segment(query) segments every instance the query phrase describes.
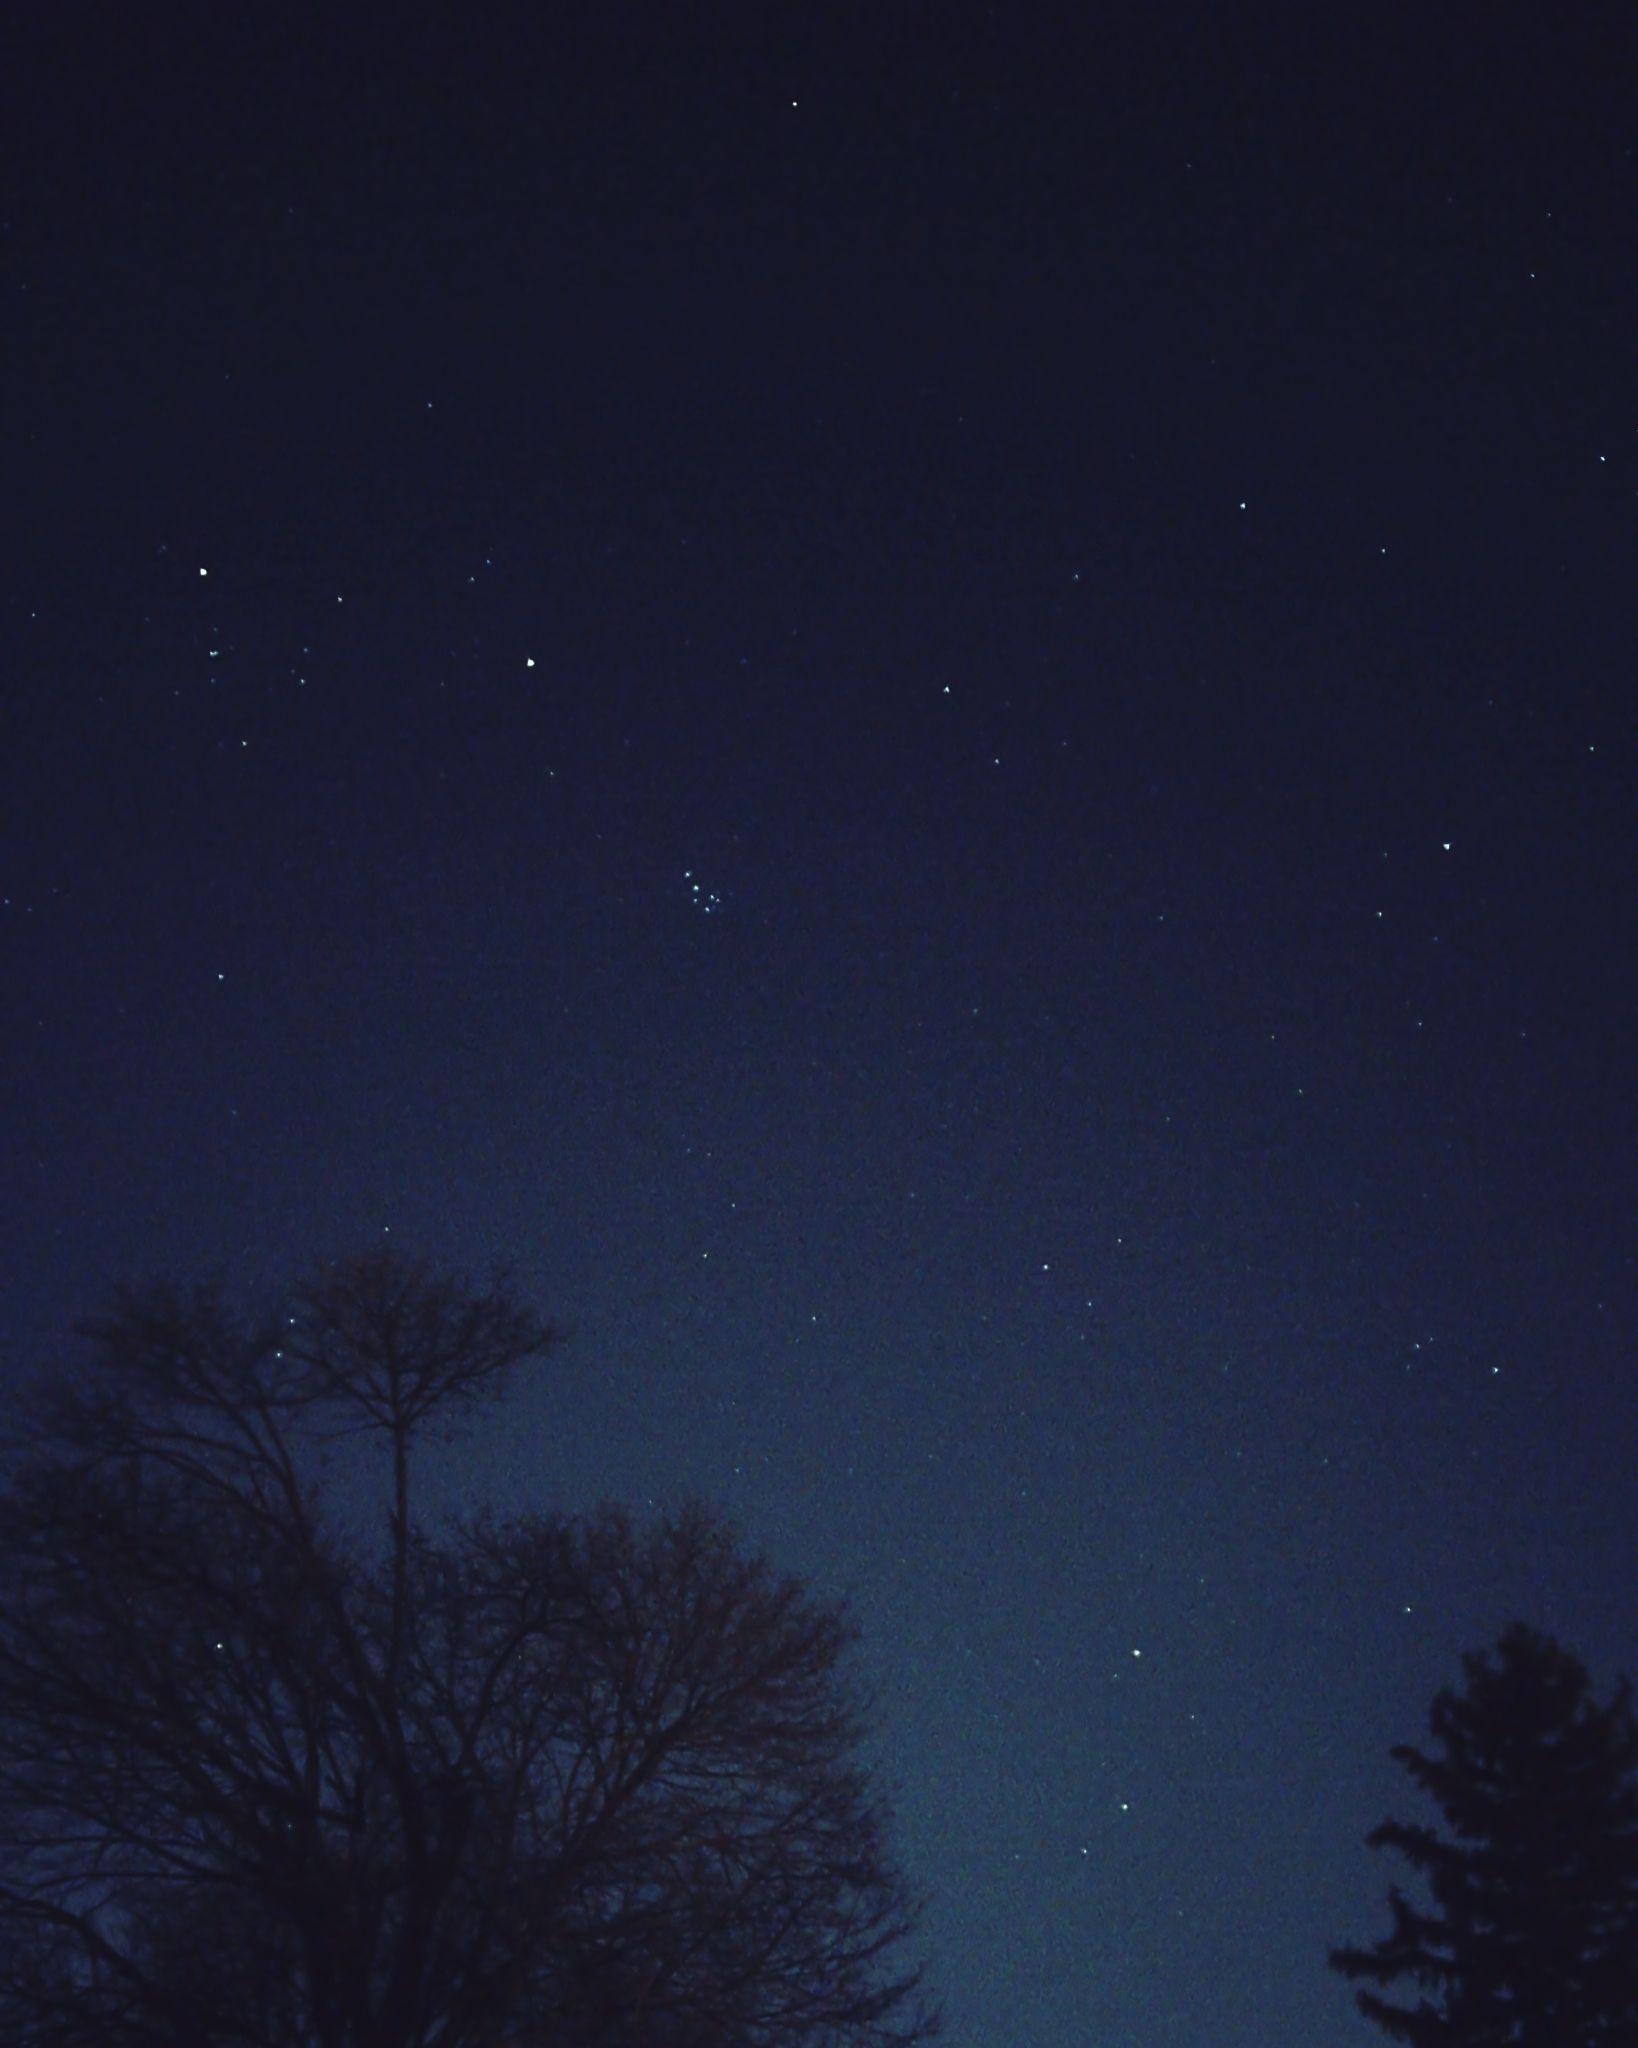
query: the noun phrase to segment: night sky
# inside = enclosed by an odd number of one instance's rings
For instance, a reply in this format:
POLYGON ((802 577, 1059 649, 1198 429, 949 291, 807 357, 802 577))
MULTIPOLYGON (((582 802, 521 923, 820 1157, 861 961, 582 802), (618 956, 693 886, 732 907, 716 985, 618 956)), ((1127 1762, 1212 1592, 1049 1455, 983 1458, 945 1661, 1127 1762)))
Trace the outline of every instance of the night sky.
POLYGON ((10 1372, 48 1356, 115 1278, 217 1271, 249 1290, 381 1241, 480 1273, 504 1261, 575 1342, 436 1475, 446 1503, 722 1502, 777 1563, 854 1602, 951 2041, 965 2048, 1361 2048, 1374 2039, 1325 1952, 1382 1933, 1393 1866, 1361 1837, 1415 1799, 1386 1748, 1420 1735, 1431 1694, 1515 1616, 1555 1633, 1608 1685, 1638 1662, 1633 878, 1638 842, 1638 38, 1623 6, 900 8, 527 8, 305 29, 291 8, 29 9, 7 62, 0 667, 0 1338, 10 1372))

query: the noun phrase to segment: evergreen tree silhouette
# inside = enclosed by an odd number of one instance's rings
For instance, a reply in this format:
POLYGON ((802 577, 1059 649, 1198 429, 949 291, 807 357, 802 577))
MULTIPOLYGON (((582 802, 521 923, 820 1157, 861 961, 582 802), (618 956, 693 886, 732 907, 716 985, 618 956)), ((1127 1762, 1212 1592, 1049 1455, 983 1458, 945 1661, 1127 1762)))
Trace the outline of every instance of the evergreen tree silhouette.
POLYGON ((1358 1992, 1359 2009, 1390 2035, 1417 2048, 1631 2048, 1638 2039, 1638 1738, 1625 1680, 1603 1707, 1591 1698, 1585 1667, 1548 1637, 1517 1623, 1503 1635, 1496 1651, 1464 1655, 1465 1690, 1439 1692, 1429 1715, 1435 1753, 1400 1744, 1390 1752, 1442 1811, 1449 1831, 1388 1819, 1367 1837, 1368 1845, 1400 1851, 1424 1881, 1432 1902, 1425 1908, 1391 1888, 1392 1929, 1372 1947, 1336 1949, 1329 1960, 1347 1978, 1385 1987, 1409 1980, 1421 1994, 1415 2006, 1395 2005, 1369 1989, 1358 1992))

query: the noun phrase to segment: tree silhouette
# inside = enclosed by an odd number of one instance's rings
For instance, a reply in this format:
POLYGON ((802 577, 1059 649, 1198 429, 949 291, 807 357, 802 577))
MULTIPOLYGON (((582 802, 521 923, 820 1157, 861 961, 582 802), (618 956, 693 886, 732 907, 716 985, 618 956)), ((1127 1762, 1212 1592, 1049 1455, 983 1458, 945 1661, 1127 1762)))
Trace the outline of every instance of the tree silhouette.
POLYGON ((431 1537, 413 1515, 413 1447, 459 1422, 559 1341, 500 1284, 486 1292, 386 1257, 341 1264, 256 1323, 234 1316, 216 1290, 120 1294, 78 1372, 44 1384, 26 1408, 0 1510, 0 2030, 23 2047, 500 2048, 505 2044, 898 2048, 933 2031, 915 1971, 898 1960, 915 1915, 886 1843, 887 1817, 857 1759, 865 1725, 848 1673, 849 1622, 741 1548, 731 1528, 697 1507, 640 1530, 618 1510, 502 1521, 479 1513, 431 1537), (359 1433, 384 1447, 389 1501, 378 1540, 346 1535, 324 1482, 325 1441, 359 1433))
POLYGON ((1398 1849, 1426 1882, 1432 1909, 1413 1904, 1397 1886, 1390 1890, 1391 1931, 1372 1947, 1337 1949, 1330 1963, 1349 1978, 1386 1986, 1407 1979, 1423 1993, 1414 2008, 1393 2004, 1369 1990, 1357 1994, 1361 2011, 1397 2039, 1425 2048, 1626 2048, 1638 2039, 1638 1738, 1624 1680, 1606 1707, 1591 1699, 1586 1669, 1550 1639, 1518 1623, 1505 1632, 1496 1652, 1464 1655, 1465 1692, 1440 1691, 1429 1717, 1436 1755, 1402 1744, 1390 1752, 1443 1811, 1450 1833, 1390 1820, 1373 1830, 1367 1844, 1398 1849))

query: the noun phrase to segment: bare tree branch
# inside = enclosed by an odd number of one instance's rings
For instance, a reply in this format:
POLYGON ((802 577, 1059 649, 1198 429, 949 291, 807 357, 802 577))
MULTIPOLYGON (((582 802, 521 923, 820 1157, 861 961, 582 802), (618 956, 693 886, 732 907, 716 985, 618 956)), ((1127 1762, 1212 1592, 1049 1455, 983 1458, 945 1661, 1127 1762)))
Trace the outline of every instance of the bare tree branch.
POLYGON ((934 2030, 916 1970, 900 1962, 916 1912, 887 1847, 889 1820, 857 1760, 866 1726, 848 1675, 855 1637, 847 1618, 744 1551, 732 1529, 700 1507, 643 1529, 612 1507, 587 1517, 470 1518, 435 1541, 414 1522, 413 1446, 456 1426, 559 1340, 511 1296, 375 1257, 338 1266, 259 1321, 236 1320, 215 1290, 126 1292, 90 1330, 90 1359, 32 1397, 0 1514, 0 2030, 26 2048, 195 2042, 299 2048, 491 2048, 505 2040, 674 2048, 908 2048, 934 2030), (344 1540, 328 1515, 313 1453, 327 1435, 373 1432, 391 1455, 392 1498, 382 1545, 344 1540))

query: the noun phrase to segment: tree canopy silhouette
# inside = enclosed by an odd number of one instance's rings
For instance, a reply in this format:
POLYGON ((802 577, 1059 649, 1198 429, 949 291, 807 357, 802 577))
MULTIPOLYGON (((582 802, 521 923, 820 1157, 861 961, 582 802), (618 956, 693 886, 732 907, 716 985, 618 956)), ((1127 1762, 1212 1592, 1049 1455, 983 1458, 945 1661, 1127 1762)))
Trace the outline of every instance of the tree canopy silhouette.
POLYGON ((887 1843, 888 1817, 859 1760, 865 1723, 850 1673, 848 1619, 743 1550, 730 1526, 698 1507, 639 1528, 623 1513, 458 1518, 433 1537, 414 1515, 413 1449, 496 1397, 559 1340, 500 1282, 487 1291, 384 1256, 334 1266, 259 1321, 236 1316, 218 1291, 163 1288, 117 1295, 77 1371, 42 1383, 25 1411, 0 1507, 0 2034, 25 2048, 238 2044, 248 2048, 480 2048, 512 2044, 900 2048, 935 2024, 901 1951, 916 1915, 887 1843), (346 1535, 324 1484, 325 1441, 361 1433, 384 1446, 390 1482, 379 1536, 346 1535))
POLYGON ((1440 1691, 1429 1715, 1436 1754, 1400 1744, 1390 1752, 1443 1811, 1450 1833, 1390 1820, 1377 1827, 1366 1841, 1398 1850, 1426 1882, 1432 1908, 1414 1905, 1397 1886, 1389 1892, 1393 1926, 1372 1948, 1339 1948, 1330 1962, 1348 1978, 1385 1986, 1408 1979, 1422 1994, 1415 2006, 1394 2005, 1368 1989, 1357 1994, 1360 2010, 1394 2037, 1422 2048, 1628 2048, 1638 2037, 1638 1739, 1624 1680, 1606 1706, 1592 1700, 1584 1666, 1550 1639, 1518 1623, 1505 1632, 1496 1652, 1464 1655, 1465 1692, 1440 1691))

